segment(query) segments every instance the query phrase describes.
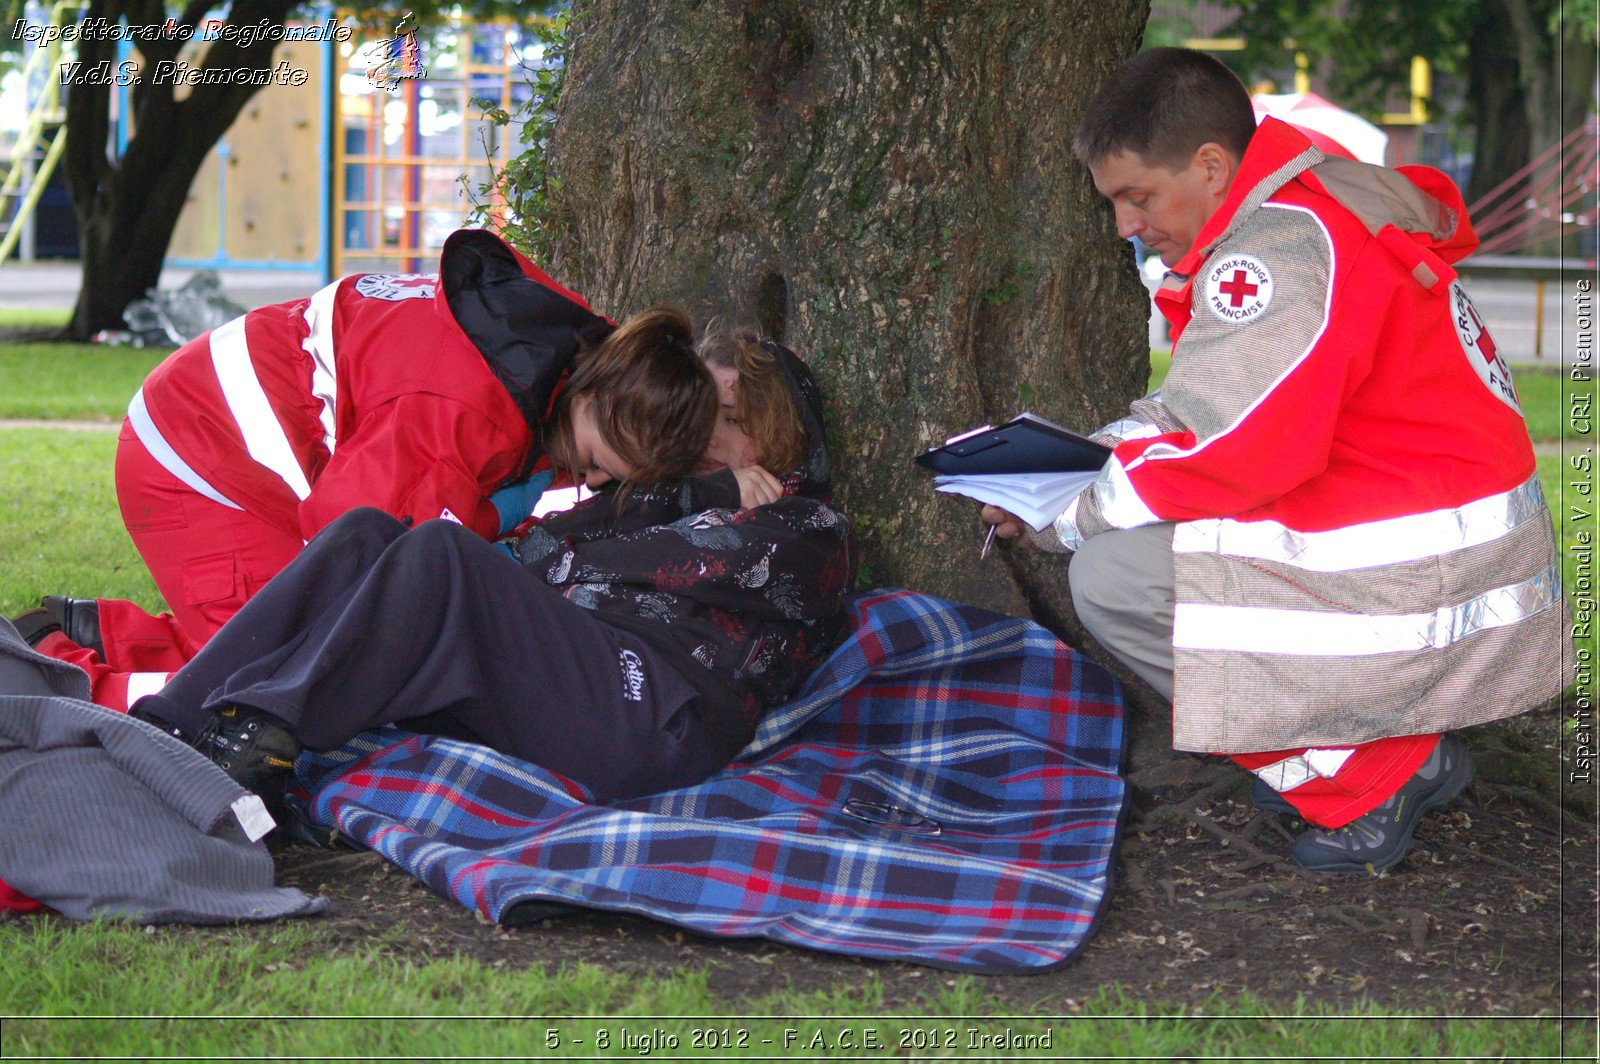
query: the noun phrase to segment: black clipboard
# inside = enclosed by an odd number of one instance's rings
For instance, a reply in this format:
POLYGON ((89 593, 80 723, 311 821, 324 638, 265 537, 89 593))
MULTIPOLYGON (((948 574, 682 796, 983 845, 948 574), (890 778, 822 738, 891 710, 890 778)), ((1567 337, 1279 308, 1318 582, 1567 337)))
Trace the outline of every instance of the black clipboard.
POLYGON ((954 437, 914 458, 915 463, 940 474, 955 475, 1061 472, 1099 470, 1112 452, 1110 448, 1030 413, 1023 413, 997 428, 986 426, 954 437))

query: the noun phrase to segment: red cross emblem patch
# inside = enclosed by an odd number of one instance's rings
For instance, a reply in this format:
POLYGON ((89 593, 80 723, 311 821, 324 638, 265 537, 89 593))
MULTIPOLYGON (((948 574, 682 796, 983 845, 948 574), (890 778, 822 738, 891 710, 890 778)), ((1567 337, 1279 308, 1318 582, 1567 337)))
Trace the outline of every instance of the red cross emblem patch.
POLYGON ((1270 305, 1274 287, 1272 275, 1263 262, 1251 255, 1230 253, 1207 267, 1203 292, 1204 301, 1215 317, 1230 324, 1241 324, 1259 317, 1270 305))
POLYGON ((396 301, 413 298, 434 298, 437 276, 433 274, 366 274, 356 278, 355 291, 365 297, 396 301))
POLYGON ((1488 389, 1498 398, 1520 414, 1521 410, 1508 363, 1498 348, 1460 282, 1451 284, 1451 318, 1469 363, 1488 389))

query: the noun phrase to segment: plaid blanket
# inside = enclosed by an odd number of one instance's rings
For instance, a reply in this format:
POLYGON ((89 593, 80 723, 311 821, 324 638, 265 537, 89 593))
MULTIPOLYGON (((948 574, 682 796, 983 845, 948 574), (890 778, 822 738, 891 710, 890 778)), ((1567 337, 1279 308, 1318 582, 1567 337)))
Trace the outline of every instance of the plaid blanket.
POLYGON ((1122 694, 1114 678, 1033 623, 914 593, 879 590, 850 599, 851 634, 790 703, 771 713, 739 760, 700 786, 608 806, 591 805, 576 782, 474 744, 389 730, 366 733, 332 754, 305 755, 293 799, 306 822, 372 849, 435 889, 499 923, 549 916, 552 902, 640 914, 709 935, 765 938, 814 949, 990 973, 1038 970, 1064 962, 1087 940, 1105 903, 1126 788, 1118 773, 1123 741, 1122 694))

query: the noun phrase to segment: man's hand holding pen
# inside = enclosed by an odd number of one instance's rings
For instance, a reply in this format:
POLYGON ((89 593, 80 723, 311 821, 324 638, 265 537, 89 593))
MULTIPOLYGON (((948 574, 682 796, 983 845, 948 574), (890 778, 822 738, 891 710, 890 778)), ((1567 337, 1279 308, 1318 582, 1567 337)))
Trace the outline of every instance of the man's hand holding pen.
POLYGON ((981 512, 981 518, 989 526, 980 555, 980 560, 987 555, 995 539, 1012 540, 1022 535, 1025 525, 1019 518, 1000 508, 990 505, 984 505, 981 512))

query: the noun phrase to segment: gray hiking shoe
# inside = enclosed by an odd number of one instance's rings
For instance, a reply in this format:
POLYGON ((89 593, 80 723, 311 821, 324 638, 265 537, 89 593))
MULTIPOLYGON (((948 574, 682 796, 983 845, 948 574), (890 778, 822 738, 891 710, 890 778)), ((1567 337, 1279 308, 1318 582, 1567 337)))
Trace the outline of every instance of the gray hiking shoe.
POLYGON ((1258 810, 1282 814, 1299 815, 1294 806, 1278 792, 1257 776, 1251 784, 1250 799, 1253 806, 1258 810))
POLYGON ((1473 779, 1473 764, 1463 744, 1454 735, 1445 734, 1416 774, 1390 800, 1339 829, 1312 829, 1300 835, 1291 848, 1291 861, 1298 867, 1312 871, 1336 873, 1357 873, 1383 870, 1399 862, 1409 851, 1415 826, 1423 814, 1449 803, 1473 779))

